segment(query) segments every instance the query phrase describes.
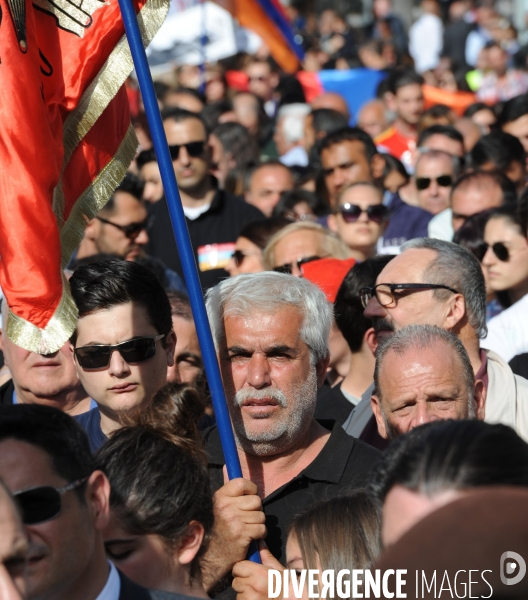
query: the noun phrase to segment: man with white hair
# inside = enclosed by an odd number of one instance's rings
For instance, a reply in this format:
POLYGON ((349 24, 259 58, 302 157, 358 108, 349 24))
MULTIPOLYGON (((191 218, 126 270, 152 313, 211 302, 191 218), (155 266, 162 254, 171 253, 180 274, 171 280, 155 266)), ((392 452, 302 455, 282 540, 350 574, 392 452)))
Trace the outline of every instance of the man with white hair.
POLYGON ((310 107, 306 104, 298 103, 283 105, 279 110, 275 132, 274 139, 281 162, 288 166, 296 166, 307 167, 309 160, 305 148, 303 147, 305 119, 311 111, 310 107))
POLYGON ((222 577, 239 561, 245 559, 252 531, 263 537, 271 553, 279 560, 284 560, 284 548, 288 526, 295 515, 319 498, 330 498, 365 484, 368 474, 381 455, 377 450, 350 436, 334 421, 317 421, 313 418, 317 397, 317 389, 323 384, 329 359, 327 342, 332 319, 331 308, 323 292, 307 280, 280 273, 265 272, 226 279, 207 293, 207 309, 219 361, 243 476, 226 484, 225 463, 217 428, 213 427, 205 433, 205 446, 209 459, 209 469, 215 494, 215 532, 206 558, 209 572, 215 569, 217 578, 222 577), (267 534, 259 532, 258 508, 264 511, 267 534))

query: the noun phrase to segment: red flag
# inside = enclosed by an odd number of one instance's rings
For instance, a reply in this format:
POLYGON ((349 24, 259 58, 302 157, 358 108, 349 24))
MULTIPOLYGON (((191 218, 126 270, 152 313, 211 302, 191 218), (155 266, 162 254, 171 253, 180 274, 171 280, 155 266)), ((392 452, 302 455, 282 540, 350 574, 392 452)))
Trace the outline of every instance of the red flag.
MULTIPOLYGON (((10 308, 4 330, 13 342, 30 351, 45 353, 57 351, 74 331, 77 313, 62 271, 81 239, 86 225, 104 205, 124 176, 137 148, 137 140, 130 121, 125 82, 133 67, 117 0, 0 0, 0 283, 10 308)), ((134 0, 144 44, 148 44, 162 23, 168 11, 169 0, 134 0)))

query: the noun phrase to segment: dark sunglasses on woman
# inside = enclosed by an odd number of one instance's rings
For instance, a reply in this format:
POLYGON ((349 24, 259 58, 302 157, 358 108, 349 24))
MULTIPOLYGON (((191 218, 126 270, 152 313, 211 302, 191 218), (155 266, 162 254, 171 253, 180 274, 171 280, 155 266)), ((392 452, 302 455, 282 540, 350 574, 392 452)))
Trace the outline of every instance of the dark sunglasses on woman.
POLYGON ((418 177, 415 179, 415 183, 418 190, 422 191, 428 189, 432 181, 436 181, 439 186, 444 187, 450 187, 453 182, 452 175, 442 175, 436 178, 422 177, 418 177))
POLYGON ((382 204, 369 206, 366 210, 355 204, 346 203, 337 209, 346 223, 354 223, 358 220, 362 213, 366 213, 369 220, 374 222, 380 224, 388 218, 388 208, 382 204))
POLYGON ((75 356, 81 368, 87 370, 108 368, 113 351, 118 351, 124 360, 128 363, 139 363, 154 357, 156 353, 156 342, 165 337, 165 334, 151 337, 139 337, 131 339, 115 345, 96 345, 82 346, 74 349, 75 356))
POLYGON ((509 251, 505 244, 501 242, 497 242, 491 246, 485 242, 480 242, 472 251, 475 257, 481 262, 490 246, 497 259, 503 262, 507 262, 510 257, 509 251))
POLYGON ((260 254, 256 253, 244 252, 240 250, 236 250, 232 253, 231 257, 233 260, 237 268, 239 268, 242 264, 245 258, 251 256, 260 256, 260 254))
POLYGON ((26 525, 33 525, 51 520, 59 515, 61 510, 62 496, 66 493, 80 486, 87 481, 88 477, 86 477, 72 482, 60 488, 55 488, 51 486, 42 486, 19 491, 14 493, 13 495, 21 510, 23 523, 26 525))

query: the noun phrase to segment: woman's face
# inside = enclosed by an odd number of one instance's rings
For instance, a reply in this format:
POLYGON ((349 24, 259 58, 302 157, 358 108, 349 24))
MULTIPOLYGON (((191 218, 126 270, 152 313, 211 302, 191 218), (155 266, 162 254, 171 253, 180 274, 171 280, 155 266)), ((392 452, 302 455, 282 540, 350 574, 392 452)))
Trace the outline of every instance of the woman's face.
MULTIPOLYGON (((297 581, 299 581, 300 573, 305 567, 297 538, 293 533, 290 533, 287 539, 286 550, 286 564, 288 569, 293 570, 297 573, 297 581)), ((308 587, 305 581, 302 598, 304 600, 308 600, 308 587)), ((296 598, 290 579, 289 584, 289 591, 288 598, 296 598)))
POLYGON ((255 244, 248 239, 243 237, 239 237, 236 242, 235 247, 235 257, 230 259, 226 267, 231 277, 242 274, 263 272, 265 270, 262 255, 261 249, 255 244))
POLYGON ((174 588, 175 580, 184 579, 183 567, 178 567, 183 573, 177 574, 178 568, 170 555, 166 547, 159 535, 134 535, 123 529, 115 515, 112 511, 108 525, 103 532, 107 557, 130 579, 137 584, 149 589, 170 590, 174 588))
POLYGON ((512 301, 520 298, 515 298, 515 292, 524 291, 528 283, 528 241, 520 232, 518 227, 505 218, 497 217, 489 220, 485 227, 484 240, 489 246, 481 264, 486 269, 491 288, 495 291, 507 290, 513 293, 512 301), (509 256, 508 260, 499 260, 491 247, 497 243, 502 243, 507 248, 509 256))

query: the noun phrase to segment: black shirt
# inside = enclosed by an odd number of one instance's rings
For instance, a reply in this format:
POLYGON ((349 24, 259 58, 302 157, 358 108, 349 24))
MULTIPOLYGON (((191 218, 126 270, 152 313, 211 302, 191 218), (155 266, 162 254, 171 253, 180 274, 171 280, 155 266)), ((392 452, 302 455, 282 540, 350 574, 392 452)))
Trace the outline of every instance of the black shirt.
POLYGON ((346 421, 354 407, 347 399, 341 391, 341 383, 333 387, 323 386, 318 390, 316 407, 315 409, 314 418, 328 420, 328 419, 337 421, 341 426, 346 421))
POLYGON ((9 406, 13 404, 13 400, 14 384, 12 379, 10 379, 1 386, 0 387, 0 405, 5 406, 9 406))
POLYGON ((509 363, 509 364, 514 374, 518 375, 524 378, 528 378, 528 353, 525 353, 514 356, 509 363))
MULTIPOLYGON (((265 541, 272 554, 279 560, 285 560, 284 552, 288 528, 293 518, 303 510, 318 501, 342 495, 354 489, 364 487, 372 470, 382 455, 379 451, 356 439, 347 435, 340 425, 332 421, 320 421, 321 425, 332 432, 329 439, 317 457, 296 477, 273 492, 263 500, 263 509, 266 515, 267 536, 265 541)), ((205 448, 208 455, 209 470, 214 492, 224 484, 223 473, 224 459, 217 426, 204 431, 205 448)))
MULTIPOLYGON (((212 244, 235 243, 241 229, 248 223, 264 218, 263 214, 256 208, 243 200, 222 190, 217 190, 209 209, 193 220, 185 218, 196 259, 199 249, 212 244)), ((150 214, 153 218, 153 223, 149 231, 149 242, 147 246, 147 253, 161 260, 169 268, 183 276, 181 264, 175 241, 166 200, 162 198, 159 202, 154 203, 150 209, 150 214)), ((229 275, 224 268, 216 268, 205 270, 199 269, 199 275, 203 289, 213 286, 229 275)))

